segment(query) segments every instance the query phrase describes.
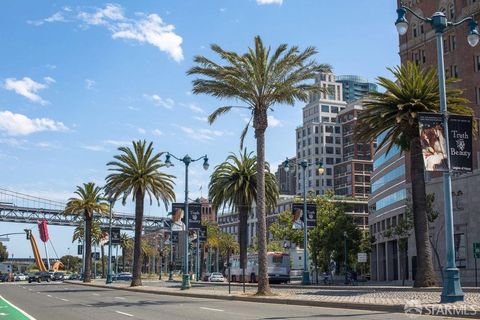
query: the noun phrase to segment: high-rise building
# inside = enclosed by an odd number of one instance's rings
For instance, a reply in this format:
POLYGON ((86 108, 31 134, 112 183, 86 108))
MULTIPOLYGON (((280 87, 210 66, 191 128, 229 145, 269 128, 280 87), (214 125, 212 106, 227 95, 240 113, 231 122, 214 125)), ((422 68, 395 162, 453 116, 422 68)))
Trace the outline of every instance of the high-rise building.
POLYGON ((348 104, 346 108, 338 114, 338 121, 341 125, 343 134, 342 141, 342 162, 334 165, 334 189, 336 195, 346 196, 358 198, 368 198, 371 192, 370 179, 372 171, 372 161, 374 150, 374 142, 363 143, 355 140, 355 128, 357 121, 358 115, 363 110, 362 101, 363 100, 359 99, 348 104))
MULTIPOLYGON (((296 174, 295 170, 285 170, 284 163, 279 164, 275 175, 280 195, 296 195, 296 174)), ((288 159, 289 163, 296 163, 296 159, 297 158, 293 157, 288 159)))
MULTIPOLYGON (((315 79, 315 84, 320 88, 324 89, 326 92, 315 92, 310 94, 309 101, 303 109, 303 124, 296 129, 296 138, 297 163, 306 160, 312 164, 319 162, 323 164, 324 169, 324 174, 320 175, 317 167, 313 165, 307 168, 305 172, 307 190, 313 191, 317 194, 324 194, 327 189, 333 189, 333 165, 342 161, 342 141, 341 126, 337 120, 338 113, 345 109, 346 104, 343 99, 342 84, 337 82, 333 73, 319 73, 315 79)), ((296 169, 297 179, 296 194, 303 195, 303 169, 296 169)))
POLYGON ((342 84, 343 95, 343 99, 347 102, 349 102, 360 99, 370 92, 377 92, 377 85, 373 83, 368 82, 366 78, 360 76, 354 75, 340 75, 336 77, 336 81, 342 84))

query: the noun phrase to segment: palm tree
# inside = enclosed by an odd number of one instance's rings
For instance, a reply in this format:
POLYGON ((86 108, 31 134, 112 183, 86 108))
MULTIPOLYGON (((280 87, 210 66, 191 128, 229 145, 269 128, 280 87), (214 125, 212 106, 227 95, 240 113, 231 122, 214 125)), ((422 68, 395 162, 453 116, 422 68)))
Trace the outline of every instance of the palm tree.
POLYGON ((113 172, 106 177, 106 193, 114 199, 121 198, 124 205, 130 194, 135 202, 135 236, 133 260, 133 275, 131 286, 142 286, 141 275, 142 260, 141 247, 142 226, 143 220, 145 195, 149 195, 150 203, 152 205, 152 197, 157 200, 159 206, 162 201, 167 209, 169 203, 175 199, 175 194, 173 188, 173 176, 159 171, 165 165, 159 160, 163 153, 155 153, 151 141, 148 145, 145 140, 133 142, 133 149, 126 147, 119 147, 120 154, 113 156, 115 160, 108 163, 109 171, 113 172))
MULTIPOLYGON (((241 149, 243 149, 243 140, 252 121, 257 145, 257 187, 258 191, 256 200, 258 223, 259 255, 259 281, 257 294, 264 295, 271 293, 268 281, 267 266, 267 258, 265 196, 265 133, 268 126, 267 113, 276 104, 284 104, 293 105, 296 100, 307 101, 309 91, 320 90, 318 86, 304 83, 308 80, 313 79, 318 71, 331 69, 326 65, 317 65, 311 58, 316 52, 312 46, 300 52, 297 46, 289 47, 285 44, 280 45, 271 55, 271 47, 265 47, 260 37, 255 36, 255 48, 249 48, 247 53, 240 55, 234 52, 226 51, 217 45, 212 45, 211 49, 218 54, 225 65, 218 64, 202 56, 196 56, 193 61, 198 64, 187 72, 190 75, 198 75, 204 78, 193 79, 193 93, 198 94, 204 93, 223 99, 234 99, 240 101, 246 105, 240 107, 250 111, 251 117, 241 135, 241 149)), ((214 111, 209 117, 210 125, 221 115, 230 111, 234 106, 223 106, 214 111)))
POLYGON ((133 239, 126 233, 121 233, 120 240, 120 246, 122 250, 122 271, 125 272, 125 262, 127 250, 131 250, 133 247, 133 239))
MULTIPOLYGON (((225 162, 217 166, 212 174, 209 186, 209 194, 212 200, 212 204, 217 208, 223 205, 230 207, 239 213, 239 226, 240 262, 240 267, 244 270, 247 265, 248 227, 248 217, 252 207, 256 200, 258 195, 257 170, 257 157, 244 150, 238 157, 234 154, 230 154, 227 158, 225 162)), ((265 184, 266 204, 270 209, 275 206, 279 194, 276 182, 275 175, 270 172, 268 162, 265 165, 265 184)))
POLYGON ((104 201, 103 195, 100 187, 96 186, 92 181, 88 183, 84 183, 83 186, 77 186, 75 193, 78 197, 74 198, 70 198, 66 205, 64 212, 65 215, 75 215, 82 216, 86 223, 85 240, 85 259, 84 282, 91 282, 91 256, 92 234, 92 221, 94 213, 105 214, 109 211, 109 207, 108 203, 104 201))
MULTIPOLYGON (((436 279, 433 267, 432 253, 429 241, 429 236, 423 161, 419 133, 418 112, 439 112, 439 87, 436 70, 432 69, 422 69, 413 63, 409 62, 393 69, 388 69, 396 78, 395 82, 383 77, 378 78, 379 83, 386 91, 382 93, 373 93, 364 103, 366 110, 360 115, 356 133, 358 141, 371 141, 381 134, 385 133, 385 138, 379 142, 378 149, 388 145, 387 153, 394 146, 398 146, 402 152, 409 152, 410 160, 410 173, 412 184, 412 206, 417 255, 417 269, 414 287, 428 287, 436 284, 436 279)), ((447 101, 449 113, 473 115, 473 111, 467 106, 468 101, 460 96, 463 90, 447 87, 447 101)), ((446 81, 448 85, 459 80, 450 78, 446 81)))

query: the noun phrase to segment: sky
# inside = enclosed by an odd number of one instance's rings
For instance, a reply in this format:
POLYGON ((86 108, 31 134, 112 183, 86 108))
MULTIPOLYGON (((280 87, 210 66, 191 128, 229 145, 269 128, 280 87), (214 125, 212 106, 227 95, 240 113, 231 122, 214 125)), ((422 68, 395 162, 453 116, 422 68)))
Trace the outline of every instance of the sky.
MULTIPOLYGON (((243 53, 253 45, 253 38, 259 34, 265 43, 273 48, 284 43, 304 48, 314 45, 319 53, 314 57, 318 62, 330 64, 337 75, 352 74, 366 77, 373 82, 377 76, 390 76, 386 68, 398 65, 398 36, 394 25, 396 1, 375 0, 361 1, 293 0, 121 1, 115 2, 85 1, 74 5, 69 1, 10 1, 0 3, 0 188, 63 202, 73 195, 76 186, 91 181, 103 187, 107 170, 106 163, 114 157, 119 146, 130 145, 132 140, 144 139, 153 142, 156 152, 170 152, 179 157, 189 154, 193 159, 207 154, 210 160, 210 170, 204 172, 201 161, 190 166, 189 179, 190 197, 206 196, 209 177, 215 166, 225 160, 229 153, 239 151, 239 137, 248 115, 242 110, 233 111, 210 126, 205 118, 217 108, 230 102, 191 93, 193 77, 186 75, 186 71, 193 66, 193 56, 202 55, 215 60, 209 45, 216 44, 227 50, 243 53)), ((301 122, 303 103, 299 102, 293 106, 277 105, 269 116, 269 127, 266 134, 266 159, 275 168, 286 157, 295 155, 295 129, 301 122)), ((76 251, 76 244, 71 242, 73 228, 53 226, 49 229, 52 242, 59 256, 76 251)), ((9 252, 16 257, 32 257, 31 249, 24 236, 12 236, 10 241, 5 243, 9 252)), ((167 171, 175 176, 177 201, 184 202, 184 165, 178 162, 167 171)), ((38 229, 33 225, 0 222, 0 234, 31 228, 38 234, 38 229)), ((166 207, 147 204, 145 215, 166 216, 166 207)), ((255 151, 255 141, 251 130, 246 142, 248 150, 255 151)), ((116 209, 123 212, 134 212, 130 202, 125 208, 117 204, 116 209)))

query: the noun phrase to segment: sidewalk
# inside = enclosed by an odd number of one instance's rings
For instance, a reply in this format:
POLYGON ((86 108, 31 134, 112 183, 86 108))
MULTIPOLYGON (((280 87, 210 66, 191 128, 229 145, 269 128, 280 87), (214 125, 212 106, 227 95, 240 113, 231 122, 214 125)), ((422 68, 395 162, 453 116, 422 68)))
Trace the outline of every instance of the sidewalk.
POLYGON ((180 282, 156 281, 144 281, 141 287, 130 287, 128 282, 118 282, 106 286, 104 280, 95 280, 88 284, 77 281, 64 281, 67 283, 78 284, 97 287, 147 293, 210 299, 247 301, 252 302, 285 304, 367 310, 390 312, 404 312, 408 309, 416 310, 424 308, 423 311, 445 309, 454 311, 463 310, 462 317, 480 318, 480 291, 476 289, 465 293, 465 302, 454 304, 439 304, 441 288, 430 288, 426 290, 417 290, 410 287, 366 287, 358 286, 341 288, 349 290, 339 290, 339 288, 299 287, 290 286, 286 288, 276 286, 273 288, 274 296, 262 297, 255 296, 256 286, 250 285, 246 286, 246 293, 242 292, 242 286, 235 285, 231 287, 231 294, 228 293, 228 286, 223 285, 212 285, 208 283, 192 282, 192 288, 188 290, 180 290, 180 282))

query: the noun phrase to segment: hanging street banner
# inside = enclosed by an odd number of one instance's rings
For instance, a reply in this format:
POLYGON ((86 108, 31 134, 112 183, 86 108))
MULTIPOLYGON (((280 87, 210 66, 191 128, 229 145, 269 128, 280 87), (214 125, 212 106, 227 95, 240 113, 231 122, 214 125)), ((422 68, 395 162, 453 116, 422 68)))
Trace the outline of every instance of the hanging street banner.
POLYGON ((199 230, 199 238, 200 242, 203 242, 207 241, 207 227, 205 226, 201 226, 201 228, 199 230))
POLYGON ((112 245, 120 245, 120 240, 121 242, 120 236, 121 238, 120 229, 121 228, 112 228, 111 235, 112 236, 111 239, 112 245))
MULTIPOLYGON (((304 215, 303 213, 304 205, 300 203, 293 203, 292 206, 293 223, 292 226, 293 229, 303 229, 304 227, 304 215)), ((316 204, 307 204, 307 227, 315 227, 316 225, 316 204)))
POLYGON ((188 228, 191 230, 193 229, 196 230, 201 228, 201 203, 190 203, 188 208, 189 222, 188 228))
POLYGON ((425 168, 426 171, 448 171, 448 165, 446 145, 443 122, 443 115, 438 113, 419 113, 418 115, 420 140, 425 168))
POLYGON ((473 168, 472 153, 472 117, 468 116, 450 115, 448 119, 448 130, 450 166, 453 171, 464 171, 471 172, 473 168))
POLYGON ((185 231, 185 204, 183 203, 173 203, 172 206, 172 215, 171 220, 172 218, 171 226, 171 230, 174 231, 185 231))

